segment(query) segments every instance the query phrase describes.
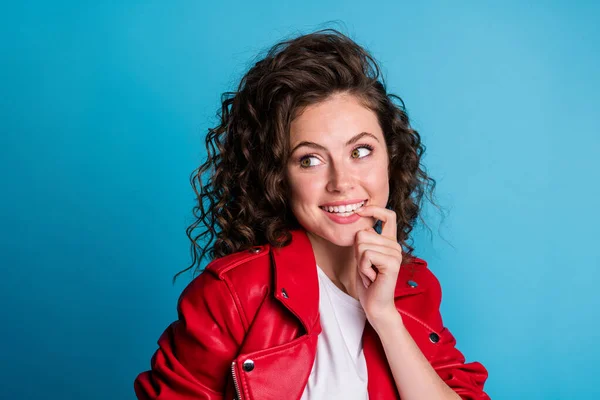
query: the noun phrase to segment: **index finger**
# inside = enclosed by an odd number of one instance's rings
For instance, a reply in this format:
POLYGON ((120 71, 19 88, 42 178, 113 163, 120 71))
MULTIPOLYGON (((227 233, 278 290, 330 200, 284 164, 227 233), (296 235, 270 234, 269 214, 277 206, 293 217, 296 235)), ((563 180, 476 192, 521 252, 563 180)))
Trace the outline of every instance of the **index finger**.
POLYGON ((397 240, 397 230, 396 215, 395 211, 373 205, 368 205, 354 211, 361 216, 371 216, 381 221, 382 223, 382 235, 394 240, 397 240))

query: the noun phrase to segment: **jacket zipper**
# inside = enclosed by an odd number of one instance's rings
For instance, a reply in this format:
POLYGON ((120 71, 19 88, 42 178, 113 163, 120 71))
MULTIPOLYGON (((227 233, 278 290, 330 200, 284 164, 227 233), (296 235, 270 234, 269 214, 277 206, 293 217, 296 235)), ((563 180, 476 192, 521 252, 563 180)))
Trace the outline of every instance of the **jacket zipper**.
POLYGON ((238 383, 235 372, 235 366, 236 362, 234 360, 232 363, 231 369, 232 367, 232 373, 235 390, 235 399, 233 400, 239 400, 241 399, 240 394, 238 383))

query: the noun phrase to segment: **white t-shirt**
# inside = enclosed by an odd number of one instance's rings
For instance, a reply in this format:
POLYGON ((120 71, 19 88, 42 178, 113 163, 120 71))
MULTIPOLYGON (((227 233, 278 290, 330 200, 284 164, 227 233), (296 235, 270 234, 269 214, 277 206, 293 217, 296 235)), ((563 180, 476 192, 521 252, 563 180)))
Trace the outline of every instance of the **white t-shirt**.
POLYGON ((318 338, 315 361, 301 400, 341 399, 348 400, 368 400, 367 381, 367 369, 362 344, 362 337, 366 320, 366 315, 359 301, 345 293, 334 284, 317 265, 320 295, 319 300, 320 322, 323 329, 318 338))

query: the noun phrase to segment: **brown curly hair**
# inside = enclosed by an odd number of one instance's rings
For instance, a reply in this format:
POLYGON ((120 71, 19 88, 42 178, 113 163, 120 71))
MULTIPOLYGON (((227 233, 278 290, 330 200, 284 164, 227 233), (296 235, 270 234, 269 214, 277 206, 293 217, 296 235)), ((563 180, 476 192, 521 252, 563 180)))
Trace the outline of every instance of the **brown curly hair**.
POLYGON ((420 162, 425 149, 418 132, 411 127, 404 103, 400 97, 386 92, 386 87, 377 62, 365 49, 336 29, 323 29, 279 42, 243 76, 236 92, 225 92, 221 97, 220 124, 209 130, 205 140, 207 151, 207 160, 191 174, 191 183, 198 201, 193 210, 195 220, 185 231, 191 242, 192 264, 174 277, 196 266, 195 272, 200 271, 201 261, 208 254, 210 260, 266 243, 278 248, 289 244, 291 237, 289 230, 300 227, 288 204, 289 188, 285 174, 289 151, 289 130, 291 122, 302 107, 323 101, 333 94, 344 93, 356 96, 364 106, 376 113, 385 138, 389 156, 390 193, 387 207, 397 213, 397 239, 411 257, 414 248, 407 241, 419 214, 423 196, 428 194, 429 199, 434 205, 433 196, 436 181, 428 176, 420 162), (196 232, 200 224, 204 229, 196 232), (204 245, 198 244, 204 238, 204 245))

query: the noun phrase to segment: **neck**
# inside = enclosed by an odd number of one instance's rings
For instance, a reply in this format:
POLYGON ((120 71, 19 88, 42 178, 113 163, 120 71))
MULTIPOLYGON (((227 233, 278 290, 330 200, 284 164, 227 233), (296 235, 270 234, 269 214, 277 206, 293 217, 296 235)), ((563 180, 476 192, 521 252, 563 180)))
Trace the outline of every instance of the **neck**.
POLYGON ((355 298, 359 299, 355 289, 356 277, 356 263, 353 246, 338 246, 307 231, 307 234, 312 246, 316 262, 323 271, 329 277, 333 283, 346 293, 355 298))

